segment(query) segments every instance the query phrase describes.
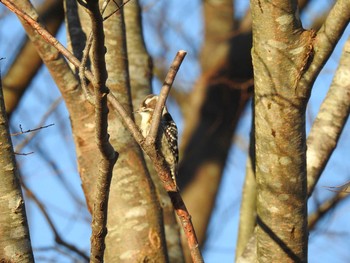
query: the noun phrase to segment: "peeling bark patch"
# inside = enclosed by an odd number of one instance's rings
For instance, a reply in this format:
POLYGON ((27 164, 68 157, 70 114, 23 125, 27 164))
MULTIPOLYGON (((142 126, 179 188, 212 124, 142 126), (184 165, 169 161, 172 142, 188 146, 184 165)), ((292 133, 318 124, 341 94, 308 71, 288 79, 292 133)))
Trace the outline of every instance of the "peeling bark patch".
POLYGON ((289 14, 284 14, 286 15, 283 15, 277 18, 276 21, 280 26, 280 28, 282 31, 286 31, 290 25, 290 24, 294 22, 293 21, 294 17, 293 16, 289 14))
POLYGON ((14 169, 12 164, 10 163, 7 164, 3 167, 4 171, 11 172, 9 171, 13 171, 13 169, 14 169))
POLYGON ((17 214, 17 213, 21 213, 24 205, 24 203, 23 198, 22 200, 21 198, 17 200, 15 204, 15 206, 13 210, 13 212, 17 214))
POLYGON ((147 212, 146 209, 145 209, 141 207, 135 207, 133 208, 128 210, 126 214, 125 213, 125 218, 132 218, 139 217, 143 217, 145 216, 147 212))
POLYGON ((148 238, 153 248, 157 248, 157 249, 161 247, 161 240, 158 234, 154 228, 151 228, 149 231, 148 238))
POLYGON ((265 13, 263 11, 262 5, 260 0, 258 0, 258 2, 259 8, 261 13, 265 13))
POLYGON ((303 46, 293 49, 290 50, 289 53, 295 56, 303 52, 304 52, 305 49, 304 46, 303 46))
POLYGON ((129 250, 125 252, 120 255, 120 259, 124 260, 131 259, 135 258, 139 253, 138 251, 134 250, 129 250))
POLYGON ((278 196, 279 200, 284 201, 288 200, 289 199, 289 195, 287 194, 281 194, 278 196))
POLYGON ((283 49, 284 50, 288 48, 288 45, 286 43, 271 39, 267 41, 267 43, 268 45, 277 49, 281 49, 279 50, 283 49))
POLYGON ((280 212, 279 211, 279 209, 277 207, 273 206, 274 207, 270 207, 270 211, 274 213, 280 212))
POLYGON ((290 157, 284 156, 286 157, 281 157, 279 160, 280 164, 283 165, 289 165, 292 161, 290 157))
POLYGON ((149 227, 149 224, 147 223, 141 223, 143 224, 138 224, 133 227, 133 229, 140 232, 141 231, 142 231, 148 227, 149 227))
POLYGON ((269 167, 267 165, 261 164, 257 166, 259 167, 258 168, 264 173, 268 173, 269 171, 269 167))
POLYGON ((82 147, 86 145, 85 140, 78 136, 76 136, 76 140, 78 144, 79 147, 82 147))

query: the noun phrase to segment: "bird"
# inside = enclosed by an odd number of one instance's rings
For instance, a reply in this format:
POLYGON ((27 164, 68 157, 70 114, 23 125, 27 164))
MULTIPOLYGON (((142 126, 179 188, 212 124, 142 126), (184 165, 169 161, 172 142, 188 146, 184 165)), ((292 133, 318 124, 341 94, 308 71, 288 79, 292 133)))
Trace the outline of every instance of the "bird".
MULTIPOLYGON (((171 173, 171 177, 177 189, 178 189, 176 181, 177 175, 177 169, 179 156, 178 151, 178 130, 176 125, 166 106, 164 106, 159 126, 159 128, 156 140, 157 149, 158 149, 165 160, 171 173)), ((143 136, 146 138, 150 130, 151 125, 155 108, 157 104, 158 100, 158 95, 150 94, 144 98, 140 106, 136 112, 140 115, 141 121, 139 127, 143 136)))

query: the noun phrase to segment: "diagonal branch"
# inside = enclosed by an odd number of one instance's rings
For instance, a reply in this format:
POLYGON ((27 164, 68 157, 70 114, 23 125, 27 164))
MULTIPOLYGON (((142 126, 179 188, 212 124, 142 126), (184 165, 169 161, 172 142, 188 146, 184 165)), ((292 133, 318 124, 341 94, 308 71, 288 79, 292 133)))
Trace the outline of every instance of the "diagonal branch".
POLYGON ((167 74, 160 93, 159 96, 152 119, 151 128, 150 126, 150 131, 146 139, 146 145, 155 144, 156 137, 158 132, 159 125, 164 107, 169 93, 177 73, 181 64, 187 53, 183 50, 179 50, 181 51, 178 51, 174 60, 172 63, 170 68, 167 74))
MULTIPOLYGON (((32 18, 21 10, 15 5, 14 6, 13 1, 9 0, 0 0, 8 9, 20 17, 28 23, 43 39, 54 47, 64 56, 76 67, 79 68, 80 64, 80 61, 67 49, 54 37, 37 22, 32 18)), ((87 70, 86 69, 85 74, 86 76, 89 81, 94 82, 94 78, 91 72, 87 70)))
POLYGON ((329 13, 325 21, 322 26, 319 30, 310 47, 311 47, 313 52, 312 61, 304 75, 301 77, 298 89, 302 89, 304 91, 309 95, 309 87, 311 87, 316 78, 333 51, 338 41, 342 35, 346 27, 349 23, 350 17, 350 0, 338 0, 333 7, 329 13))
POLYGON ((340 190, 333 197, 329 199, 324 202, 318 207, 316 211, 309 215, 308 220, 308 227, 310 231, 314 229, 315 229, 316 224, 326 215, 331 211, 339 204, 350 196, 348 192, 340 190))
POLYGON ((308 189, 308 195, 310 196, 336 146, 342 131, 350 113, 350 70, 349 66, 350 62, 350 37, 344 47, 337 71, 335 73, 331 86, 325 99, 320 108, 320 110, 315 121, 314 122, 307 140, 307 161, 308 189))

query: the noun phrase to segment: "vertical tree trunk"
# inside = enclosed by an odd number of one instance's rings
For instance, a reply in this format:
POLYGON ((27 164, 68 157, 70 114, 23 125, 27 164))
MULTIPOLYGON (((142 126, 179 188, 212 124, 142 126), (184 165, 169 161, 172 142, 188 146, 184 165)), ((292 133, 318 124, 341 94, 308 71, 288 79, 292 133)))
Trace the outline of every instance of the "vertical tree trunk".
POLYGON ((257 195, 257 250, 259 262, 307 262, 307 243, 308 239, 307 226, 306 140, 305 135, 305 111, 307 98, 298 95, 297 85, 306 66, 310 53, 309 47, 312 40, 312 32, 304 31, 296 15, 297 11, 297 1, 278 1, 266 2, 252 0, 251 5, 253 20, 253 48, 252 53, 254 69, 255 91, 255 135, 257 195))
POLYGON ((3 94, 0 79, 0 176, 1 180, 0 189, 0 262, 33 262, 33 255, 30 240, 29 231, 27 223, 23 196, 22 195, 18 172, 17 169, 11 139, 9 133, 7 116, 5 110, 3 94))

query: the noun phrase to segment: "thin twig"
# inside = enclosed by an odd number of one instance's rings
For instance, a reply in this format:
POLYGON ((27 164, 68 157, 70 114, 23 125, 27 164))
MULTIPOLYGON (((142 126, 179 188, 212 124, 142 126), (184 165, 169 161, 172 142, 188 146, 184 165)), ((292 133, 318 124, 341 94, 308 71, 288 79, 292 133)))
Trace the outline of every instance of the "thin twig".
POLYGON ((107 15, 107 16, 103 18, 104 22, 106 20, 121 9, 123 6, 127 4, 130 0, 126 0, 125 3, 124 1, 120 7, 114 0, 113 2, 119 7, 111 13, 107 15))
POLYGON ((22 130, 22 126, 20 125, 19 124, 20 132, 10 134, 12 135, 10 136, 16 136, 21 135, 27 133, 35 132, 36 131, 50 127, 54 125, 55 124, 50 124, 42 126, 41 126, 37 128, 33 129, 29 129, 24 131, 22 130))
POLYGON ((308 228, 309 230, 313 230, 318 222, 333 209, 341 202, 345 200, 350 196, 349 192, 345 192, 342 191, 338 192, 332 197, 324 202, 319 206, 318 206, 317 210, 310 215, 309 214, 308 221, 308 228))
POLYGON ((157 104, 155 108, 155 110, 153 114, 152 121, 149 133, 147 136, 146 141, 146 145, 154 144, 155 142, 158 131, 158 129, 162 114, 165 103, 177 73, 181 64, 187 53, 183 50, 179 50, 181 51, 178 51, 173 61, 167 74, 160 93, 158 99, 157 104))
POLYGON ((30 155, 34 153, 32 150, 32 152, 24 153, 15 152, 14 150, 14 154, 16 155, 25 156, 30 155))
MULTIPOLYGON (((43 127, 46 121, 51 114, 57 107, 62 100, 62 97, 60 97, 54 101, 47 112, 45 113, 41 119, 41 120, 38 125, 39 127, 43 127)), ((16 145, 16 146, 14 150, 15 152, 19 152, 38 134, 38 132, 31 132, 20 144, 16 145)))
MULTIPOLYGON (((93 105, 95 104, 94 99, 94 97, 89 88, 87 87, 85 72, 87 68, 86 65, 89 57, 89 53, 91 48, 93 39, 93 35, 91 31, 87 40, 85 47, 83 51, 83 55, 80 66, 79 67, 79 76, 82 89, 85 95, 87 100, 93 105)), ((104 1, 101 9, 101 13, 104 14, 110 0, 105 0, 107 1, 104 1)))
POLYGON ((79 67, 79 75, 81 86, 87 100, 88 100, 93 106, 95 102, 94 101, 93 95, 89 89, 87 88, 87 84, 85 78, 86 78, 85 74, 86 68, 86 64, 88 59, 91 46, 92 46, 93 36, 92 32, 91 32, 86 42, 86 45, 83 51, 83 55, 81 63, 79 67))

